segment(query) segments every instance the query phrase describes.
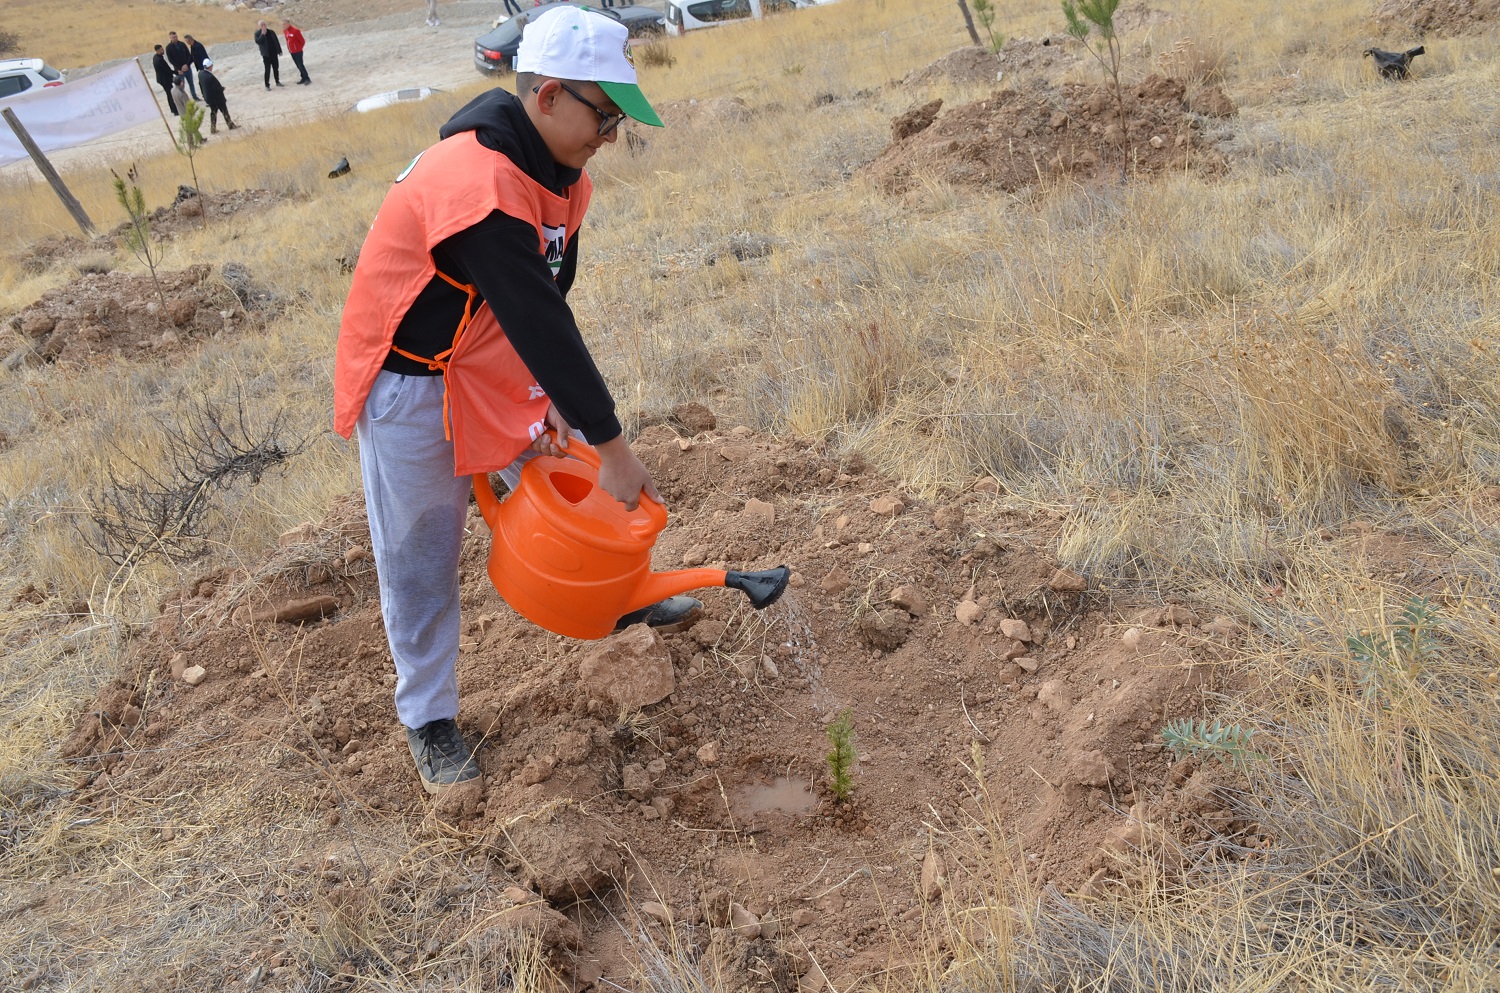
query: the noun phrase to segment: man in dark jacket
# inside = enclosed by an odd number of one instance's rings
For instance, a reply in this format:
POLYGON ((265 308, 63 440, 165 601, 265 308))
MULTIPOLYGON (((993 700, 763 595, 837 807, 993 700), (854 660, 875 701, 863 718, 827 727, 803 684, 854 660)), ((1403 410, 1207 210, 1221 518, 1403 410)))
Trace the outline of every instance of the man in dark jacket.
POLYGON ((269 28, 266 21, 260 20, 254 35, 254 39, 261 53, 264 69, 264 81, 266 89, 270 91, 273 75, 277 87, 283 86, 279 78, 279 57, 283 51, 279 37, 273 29, 269 28))
POLYGON ((209 56, 204 45, 191 35, 184 35, 183 40, 188 45, 190 64, 195 72, 200 71, 205 63, 209 60, 209 56))
MULTIPOLYGON (((357 435, 386 631, 397 673, 396 708, 424 789, 432 793, 481 777, 480 763, 458 729, 459 567, 470 488, 468 476, 456 476, 456 442, 445 437, 446 386, 441 366, 470 310, 482 299, 548 402, 544 424, 559 431, 560 443, 543 433, 530 447, 531 453, 561 454, 571 426, 598 450, 600 488, 633 511, 643 496, 660 499, 649 472, 624 438, 612 395, 592 358, 566 298, 577 268, 577 226, 590 185, 583 166, 604 146, 617 140, 625 116, 659 127, 661 122, 637 86, 624 25, 599 13, 561 4, 529 24, 517 56, 516 96, 497 87, 472 100, 440 129, 442 139, 403 170, 377 215, 359 258, 340 329, 335 377, 336 430, 357 435), (399 282, 391 273, 416 274, 399 282)), ((621 627, 638 622, 658 627, 684 623, 702 609, 691 597, 673 597, 620 618, 621 627)), ((514 487, 527 450, 501 473, 514 487)), ((501 407, 519 398, 490 393, 489 401, 501 407)), ((494 387, 481 368, 478 390, 494 387)))
POLYGON ((154 47, 153 66, 156 80, 166 95, 168 106, 174 116, 180 114, 173 98, 173 85, 175 78, 175 74, 165 58, 163 46, 157 43, 154 47))
POLYGON ((213 72, 213 62, 209 59, 205 58, 199 70, 199 76, 202 87, 205 101, 210 111, 211 133, 217 133, 217 118, 221 112, 230 130, 237 129, 237 125, 233 122, 228 110, 224 88, 213 72))
POLYGON ((199 99, 195 81, 191 71, 192 65, 191 52, 188 45, 179 39, 176 32, 169 32, 169 41, 165 50, 166 59, 172 67, 175 74, 183 79, 193 99, 199 99))

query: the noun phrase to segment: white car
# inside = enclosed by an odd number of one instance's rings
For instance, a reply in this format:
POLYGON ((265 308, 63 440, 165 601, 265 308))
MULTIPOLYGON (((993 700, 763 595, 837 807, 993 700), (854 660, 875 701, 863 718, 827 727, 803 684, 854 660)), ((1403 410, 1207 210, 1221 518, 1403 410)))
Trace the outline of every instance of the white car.
POLYGON ((0 99, 16 96, 41 88, 62 85, 64 81, 63 73, 39 59, 31 58, 0 60, 0 99))

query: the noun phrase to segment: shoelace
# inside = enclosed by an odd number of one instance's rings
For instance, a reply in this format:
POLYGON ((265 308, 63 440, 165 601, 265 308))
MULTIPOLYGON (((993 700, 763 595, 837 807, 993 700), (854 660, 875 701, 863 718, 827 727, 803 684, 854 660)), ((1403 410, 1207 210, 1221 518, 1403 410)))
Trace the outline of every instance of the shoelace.
POLYGON ((428 726, 425 730, 423 748, 423 760, 431 763, 435 751, 437 759, 462 762, 463 758, 464 743, 454 721, 440 721, 428 726))

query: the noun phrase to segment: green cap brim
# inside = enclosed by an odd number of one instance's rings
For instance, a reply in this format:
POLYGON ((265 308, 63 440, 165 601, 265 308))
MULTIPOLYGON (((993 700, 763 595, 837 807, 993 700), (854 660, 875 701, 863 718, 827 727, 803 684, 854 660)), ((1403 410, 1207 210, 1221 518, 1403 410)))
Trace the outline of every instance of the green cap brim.
POLYGON ((620 109, 632 119, 651 126, 664 127, 663 123, 636 84, 598 81, 597 84, 620 109))

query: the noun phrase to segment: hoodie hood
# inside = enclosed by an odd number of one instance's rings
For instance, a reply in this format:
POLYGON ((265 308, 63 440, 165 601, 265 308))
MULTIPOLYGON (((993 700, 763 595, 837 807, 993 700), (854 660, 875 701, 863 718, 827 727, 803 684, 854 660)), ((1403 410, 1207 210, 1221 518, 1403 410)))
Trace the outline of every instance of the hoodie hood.
POLYGON ((561 195, 566 188, 576 183, 582 175, 582 169, 566 167, 555 162, 542 137, 530 120, 521 101, 505 89, 495 88, 477 97, 458 111, 440 129, 440 137, 444 139, 473 130, 480 144, 507 157, 532 179, 555 194, 561 195))

